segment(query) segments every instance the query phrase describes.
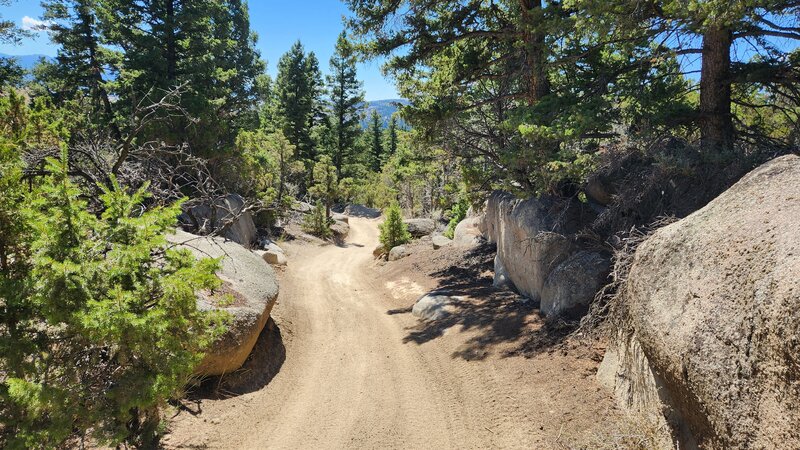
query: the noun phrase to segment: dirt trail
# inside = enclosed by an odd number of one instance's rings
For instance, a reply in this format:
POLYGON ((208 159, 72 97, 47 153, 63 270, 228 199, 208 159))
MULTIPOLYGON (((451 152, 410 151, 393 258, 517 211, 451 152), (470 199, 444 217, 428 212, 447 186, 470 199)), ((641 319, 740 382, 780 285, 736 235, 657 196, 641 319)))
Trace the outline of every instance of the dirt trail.
POLYGON ((179 414, 167 442, 168 447, 255 448, 552 448, 573 431, 564 432, 564 425, 572 427, 576 408, 558 397, 570 398, 575 403, 593 402, 586 410, 591 424, 610 404, 592 387, 588 398, 581 389, 569 394, 583 378, 576 372, 585 368, 547 361, 536 364, 524 358, 491 358, 474 362, 452 356, 463 336, 451 329, 442 338, 421 344, 407 341, 408 332, 418 323, 410 314, 389 314, 392 307, 418 295, 422 288, 410 279, 381 282, 373 269, 372 250, 377 243, 377 221, 351 217, 351 233, 346 246, 289 245, 290 264, 281 277, 281 295, 272 316, 282 330, 287 358, 274 380, 258 391, 228 399, 203 401, 201 415, 179 414), (563 377, 556 393, 536 385, 553 378, 553 374, 563 377), (560 431, 553 423, 562 423, 560 431))

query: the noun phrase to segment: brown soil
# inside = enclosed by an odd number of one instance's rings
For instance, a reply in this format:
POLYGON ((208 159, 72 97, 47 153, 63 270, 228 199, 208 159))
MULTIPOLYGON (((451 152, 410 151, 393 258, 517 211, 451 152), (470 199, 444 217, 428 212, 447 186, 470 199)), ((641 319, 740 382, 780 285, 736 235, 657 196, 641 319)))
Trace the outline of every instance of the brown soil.
MULTIPOLYGON (((290 264, 281 275, 281 292, 272 317, 279 328, 270 328, 268 340, 258 346, 280 355, 285 345, 285 360, 278 371, 237 392, 225 390, 187 402, 174 418, 163 444, 170 448, 590 448, 625 445, 631 426, 617 411, 609 394, 594 381, 600 349, 564 340, 564 326, 545 323, 533 305, 514 294, 491 288, 491 248, 433 250, 428 239, 408 245, 413 255, 392 263, 374 261, 371 253, 377 242, 377 220, 352 218, 348 244, 319 246, 298 241, 285 245, 290 264), (417 297, 432 289, 445 289, 461 297, 455 314, 438 324, 420 323, 409 311, 417 297)), ((246 369, 273 373, 279 369, 261 356, 246 369)))

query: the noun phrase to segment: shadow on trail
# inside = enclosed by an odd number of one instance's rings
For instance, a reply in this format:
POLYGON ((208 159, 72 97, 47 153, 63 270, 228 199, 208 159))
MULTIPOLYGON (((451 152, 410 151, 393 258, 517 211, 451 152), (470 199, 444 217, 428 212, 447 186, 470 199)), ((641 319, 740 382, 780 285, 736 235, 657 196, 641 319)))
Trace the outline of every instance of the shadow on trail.
MULTIPOLYGON (((522 356, 527 357, 554 350, 575 328, 576 324, 552 320, 546 320, 540 315, 537 304, 509 290, 495 288, 492 284, 495 249, 494 245, 484 244, 466 252, 460 262, 456 265, 428 274, 440 280, 436 292, 460 298, 450 305, 452 313, 440 320, 431 322, 420 322, 409 329, 403 342, 421 344, 431 341, 442 336, 446 330, 455 327, 462 332, 471 331, 477 333, 450 355, 454 358, 469 360, 481 360, 498 351, 502 357, 522 356)), ((387 311, 391 315, 411 312, 411 307, 387 311)))
POLYGON ((217 377, 208 377, 187 393, 186 401, 197 405, 198 411, 194 412, 188 409, 189 405, 183 405, 185 410, 191 414, 199 414, 200 402, 204 399, 213 399, 228 398, 257 391, 267 385, 279 372, 286 358, 286 351, 279 328, 272 318, 269 318, 256 343, 251 353, 241 368, 232 373, 217 377))

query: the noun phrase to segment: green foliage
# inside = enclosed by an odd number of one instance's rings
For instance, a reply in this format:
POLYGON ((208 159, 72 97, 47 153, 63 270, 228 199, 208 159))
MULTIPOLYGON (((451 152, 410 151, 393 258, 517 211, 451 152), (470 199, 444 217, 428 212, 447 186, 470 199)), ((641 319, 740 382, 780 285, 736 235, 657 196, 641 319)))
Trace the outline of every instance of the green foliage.
POLYGON ((459 190, 449 190, 447 186, 460 183, 460 175, 457 161, 450 157, 440 146, 430 143, 421 133, 399 131, 398 136, 398 148, 394 155, 390 156, 383 168, 383 179, 396 194, 396 198, 402 207, 414 216, 431 214, 438 210, 449 208, 455 197, 453 194, 459 190))
POLYGON ((571 195, 592 170, 601 149, 616 146, 648 148, 667 134, 695 141, 699 134, 701 145, 738 138, 739 143, 795 148, 800 96, 787 87, 796 80, 796 68, 787 46, 775 44, 775 36, 798 41, 796 5, 790 2, 752 1, 735 3, 718 1, 669 1, 651 5, 629 0, 608 1, 572 0, 561 2, 463 2, 447 0, 420 7, 410 0, 347 1, 353 13, 347 24, 361 43, 360 50, 367 58, 387 57, 385 70, 396 78, 401 95, 412 102, 404 111, 404 118, 434 144, 442 145, 461 160, 471 190, 509 189, 521 195, 549 193, 571 195), (678 62, 685 54, 702 54, 700 80, 686 73, 698 65, 678 62), (736 52, 737 39, 751 39, 748 52, 736 52), (787 118, 788 126, 775 126, 780 117, 787 118), (707 62, 713 52, 720 62, 707 62))
POLYGON ((385 154, 382 136, 382 120, 379 114, 373 110, 369 120, 369 125, 366 134, 367 134, 369 153, 371 165, 371 169, 378 173, 385 162, 385 154))
POLYGON ((465 219, 469 208, 469 204, 466 199, 462 199, 456 203, 455 203, 449 213, 449 221, 448 226, 444 233, 444 236, 450 239, 454 238, 455 229, 460 222, 465 219))
POLYGON ((322 81, 317 60, 313 52, 306 54, 301 43, 297 41, 287 53, 281 56, 278 62, 278 74, 274 84, 275 119, 283 133, 292 145, 296 148, 298 153, 297 157, 311 169, 316 155, 315 143, 312 137, 312 132, 320 112, 319 98, 322 87, 322 81))
POLYGON ((331 221, 328 215, 325 204, 318 200, 309 214, 305 216, 303 224, 303 230, 320 238, 326 239, 332 237, 332 230, 330 229, 331 221))
POLYGON ((330 208, 336 200, 340 193, 340 189, 335 167, 330 157, 326 155, 322 155, 319 160, 314 164, 313 173, 314 184, 309 190, 312 196, 318 199, 326 208, 326 217, 330 217, 330 208))
POLYGON ((196 261, 189 251, 169 247, 164 236, 172 229, 180 209, 178 204, 142 212, 141 206, 147 197, 145 186, 129 195, 112 179, 112 188, 104 188, 101 198, 104 208, 100 216, 90 213, 79 189, 69 180, 66 151, 60 160, 49 159, 46 169, 50 174, 30 192, 21 190, 19 154, 7 142, 0 146, 0 168, 3 172, 2 183, 10 183, 0 202, 0 215, 14 219, 10 228, 4 219, 0 228, 0 330, 0 372, 7 374, 0 386, 1 444, 9 448, 55 448, 71 435, 90 433, 99 443, 150 445, 157 432, 160 406, 180 393, 207 346, 224 328, 224 315, 198 311, 195 293, 201 289, 215 289, 220 283, 215 274, 219 261, 208 259, 196 261))
POLYGON ((295 147, 278 131, 268 134, 262 130, 255 131, 241 131, 237 137, 236 147, 241 157, 241 166, 236 168, 240 182, 237 190, 241 193, 257 197, 266 205, 271 206, 280 211, 290 207, 293 201, 287 190, 288 180, 294 175, 302 171, 302 165, 295 160, 295 147))
POLYGON ((344 32, 338 37, 333 57, 330 61, 330 75, 326 78, 330 97, 330 134, 331 138, 330 153, 339 178, 342 178, 348 166, 354 164, 357 156, 356 142, 361 133, 360 121, 364 98, 361 82, 357 79, 356 62, 356 55, 352 44, 344 32))
POLYGON ((411 238, 406 225, 403 221, 402 214, 399 206, 395 203, 388 208, 385 212, 386 218, 383 223, 379 226, 380 230, 379 239, 384 249, 389 250, 394 247, 408 242, 411 238))
POLYGON ((207 155, 230 148, 240 127, 255 119, 254 109, 258 96, 256 80, 265 68, 255 48, 255 35, 250 32, 247 5, 240 1, 211 0, 202 2, 95 0, 50 0, 43 3, 45 11, 43 18, 51 22, 50 37, 58 47, 57 62, 37 69, 39 81, 60 107, 73 100, 85 105, 93 125, 107 132, 118 141, 138 138, 139 142, 162 141, 172 144, 186 142, 196 154, 207 155), (169 98, 165 107, 147 111, 146 123, 130 120, 138 108, 161 102, 167 92, 181 86, 181 95, 169 98))
POLYGON ((341 180, 346 183, 344 194, 346 198, 356 204, 362 204, 373 208, 384 209, 397 201, 397 190, 391 186, 392 182, 389 176, 383 173, 377 173, 371 172, 364 177, 357 180, 351 179, 341 180))
POLYGON ((393 156, 397 152, 398 146, 398 123, 397 114, 393 114, 390 119, 387 129, 385 131, 384 147, 386 152, 389 157, 393 156))

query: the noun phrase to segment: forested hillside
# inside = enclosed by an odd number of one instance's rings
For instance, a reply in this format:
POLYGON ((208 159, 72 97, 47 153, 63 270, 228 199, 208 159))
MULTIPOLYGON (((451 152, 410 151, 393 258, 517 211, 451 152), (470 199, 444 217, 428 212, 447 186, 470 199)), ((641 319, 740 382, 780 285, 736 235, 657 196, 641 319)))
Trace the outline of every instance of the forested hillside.
MULTIPOLYGON (((278 239, 299 208, 312 205, 302 224, 307 233, 329 240, 336 205, 357 204, 389 211, 384 233, 392 248, 410 239, 401 216, 429 218, 451 238, 458 223, 499 189, 521 198, 547 198, 555 211, 581 211, 574 234, 581 243, 609 255, 625 247, 632 233, 664 216, 684 217, 706 204, 753 168, 777 156, 800 152, 800 2, 793 0, 646 0, 478 1, 344 0, 350 10, 328 61, 322 61, 299 40, 274 63, 276 76, 269 76, 246 0, 46 0, 41 20, 56 54, 27 70, 11 57, 0 57, 0 448, 57 448, 92 443, 150 447, 162 433, 164 409, 183 395, 204 352, 229 324, 227 314, 197 309, 196 294, 220 290, 219 259, 198 259, 166 241, 177 225, 196 234, 224 235, 240 215, 252 215, 260 239, 278 239), (359 63, 378 59, 399 90, 401 107, 366 101, 359 63), (201 220, 198 210, 214 210, 236 193, 243 203, 226 221, 201 220)), ((10 21, 0 21, 0 42, 25 42, 32 34, 10 21)))

